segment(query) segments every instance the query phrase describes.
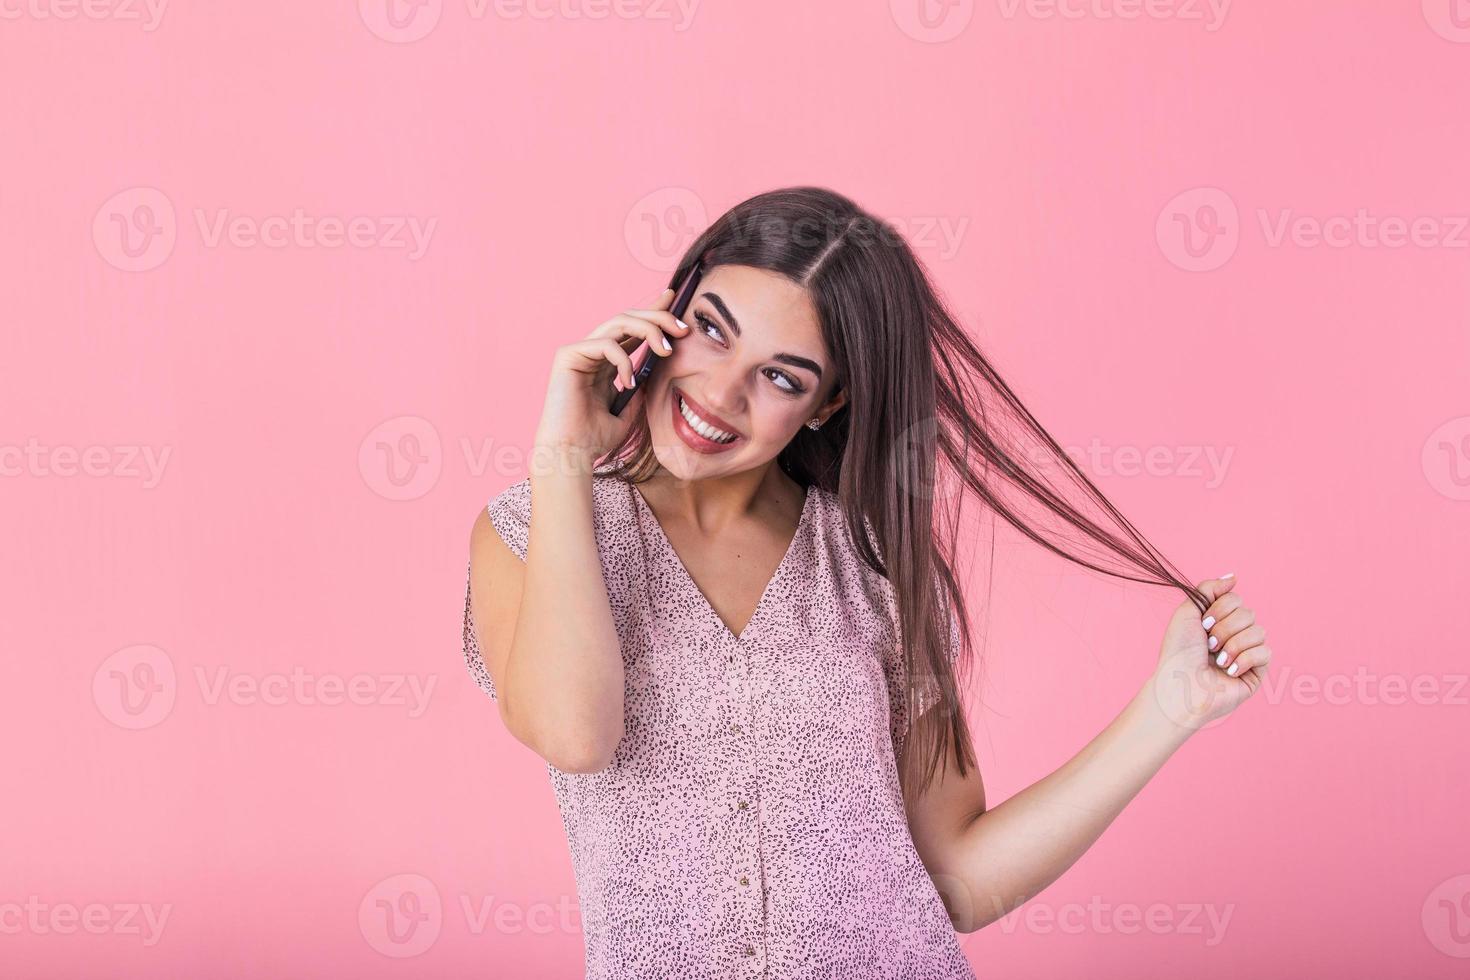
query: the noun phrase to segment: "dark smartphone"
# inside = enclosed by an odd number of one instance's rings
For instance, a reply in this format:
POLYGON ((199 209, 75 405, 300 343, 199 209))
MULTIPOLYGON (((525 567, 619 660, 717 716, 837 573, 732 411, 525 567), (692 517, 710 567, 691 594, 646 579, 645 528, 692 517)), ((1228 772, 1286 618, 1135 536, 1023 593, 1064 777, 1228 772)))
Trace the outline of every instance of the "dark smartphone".
MULTIPOLYGON (((635 386, 617 391, 608 409, 612 415, 618 416, 637 391, 644 386, 651 375, 655 365, 661 358, 650 349, 646 353, 642 364, 637 367, 634 375, 635 386)), ((697 261, 677 293, 670 310, 676 318, 682 319, 699 284, 702 273, 702 261, 697 261)), ((678 341, 670 339, 671 345, 678 341)))

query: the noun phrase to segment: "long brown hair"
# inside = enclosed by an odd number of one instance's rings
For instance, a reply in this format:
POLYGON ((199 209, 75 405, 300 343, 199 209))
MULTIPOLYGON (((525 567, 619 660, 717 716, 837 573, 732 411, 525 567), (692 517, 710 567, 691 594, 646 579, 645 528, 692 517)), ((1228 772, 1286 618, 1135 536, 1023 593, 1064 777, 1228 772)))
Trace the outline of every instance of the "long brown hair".
MULTIPOLYGON (((1179 588, 1203 611, 1207 600, 1118 511, 1022 404, 946 308, 908 244, 895 230, 839 193, 820 187, 792 187, 756 195, 724 213, 687 249, 669 283, 676 289, 693 266, 743 265, 779 273, 807 290, 815 307, 845 402, 817 431, 803 426, 778 456, 778 463, 796 482, 832 491, 841 499, 855 553, 891 584, 906 675, 904 718, 917 719, 923 708, 938 702, 907 737, 898 766, 906 802, 928 787, 938 766, 954 753, 962 777, 975 762, 950 656, 969 661, 972 645, 968 610, 953 566, 966 487, 998 518, 1047 550, 1094 571, 1132 581, 1179 588), (939 497, 957 501, 949 511, 935 513, 939 497)), ((639 483, 657 471, 643 400, 624 442, 603 455, 615 477, 639 483)))

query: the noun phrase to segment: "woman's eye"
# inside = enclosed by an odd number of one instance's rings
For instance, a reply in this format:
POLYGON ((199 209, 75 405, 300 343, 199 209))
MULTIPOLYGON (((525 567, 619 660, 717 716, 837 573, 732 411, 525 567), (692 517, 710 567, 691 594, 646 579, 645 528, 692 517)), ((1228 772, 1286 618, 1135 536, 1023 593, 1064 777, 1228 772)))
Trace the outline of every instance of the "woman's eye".
POLYGON ((779 371, 772 371, 770 376, 777 382, 777 387, 784 392, 791 394, 799 394, 803 392, 804 388, 798 384, 789 376, 779 371))
POLYGON ((708 330, 712 329, 719 333, 722 340, 723 333, 719 331, 719 327, 702 312, 695 313, 696 323, 708 334, 708 330))
MULTIPOLYGON (((796 395, 804 393, 805 388, 788 375, 783 372, 772 369, 769 375, 777 384, 778 389, 785 393, 796 395)), ((701 311, 692 314, 697 326, 709 337, 712 329, 718 337, 714 338, 723 345, 723 334, 718 325, 701 311)))

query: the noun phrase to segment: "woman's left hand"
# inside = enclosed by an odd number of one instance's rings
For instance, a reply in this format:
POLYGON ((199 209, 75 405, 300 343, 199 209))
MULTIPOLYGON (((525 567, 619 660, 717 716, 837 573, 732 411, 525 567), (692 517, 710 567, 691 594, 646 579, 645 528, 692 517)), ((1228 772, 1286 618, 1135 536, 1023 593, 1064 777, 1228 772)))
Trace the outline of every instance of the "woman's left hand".
POLYGON ((1151 681, 1155 697, 1167 716, 1180 725, 1197 730, 1229 714, 1262 686, 1272 655, 1265 643, 1265 632, 1237 592, 1234 575, 1203 581, 1197 586, 1211 603, 1202 617, 1193 602, 1186 600, 1176 609, 1165 631, 1159 662, 1151 681))

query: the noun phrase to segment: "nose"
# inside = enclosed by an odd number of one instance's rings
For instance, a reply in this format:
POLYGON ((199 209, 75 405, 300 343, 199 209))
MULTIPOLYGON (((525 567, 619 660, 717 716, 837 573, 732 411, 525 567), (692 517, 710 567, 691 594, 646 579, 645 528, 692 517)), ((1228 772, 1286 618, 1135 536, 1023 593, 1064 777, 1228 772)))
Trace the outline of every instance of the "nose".
POLYGON ((742 388, 745 382, 744 376, 736 371, 712 371, 707 378, 702 395, 710 411, 732 420, 738 417, 744 398, 742 388))

